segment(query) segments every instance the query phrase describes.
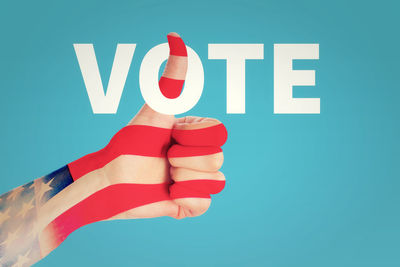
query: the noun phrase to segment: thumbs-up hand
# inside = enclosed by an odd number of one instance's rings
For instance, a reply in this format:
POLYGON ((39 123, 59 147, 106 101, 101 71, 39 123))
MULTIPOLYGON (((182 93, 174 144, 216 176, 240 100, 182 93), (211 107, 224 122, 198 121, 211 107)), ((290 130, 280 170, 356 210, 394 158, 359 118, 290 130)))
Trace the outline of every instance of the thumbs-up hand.
MULTIPOLYGON (((219 170, 223 162, 223 155, 220 147, 225 143, 227 136, 226 130, 222 123, 215 119, 195 117, 187 117, 176 119, 172 116, 161 114, 153 110, 145 104, 141 110, 128 125, 146 125, 171 129, 169 142, 165 140, 165 145, 168 149, 165 155, 163 151, 156 160, 152 157, 141 159, 148 168, 144 169, 138 176, 147 178, 142 182, 149 184, 168 183, 169 199, 137 207, 119 214, 112 218, 136 218, 166 216, 177 218, 191 217, 200 215, 207 210, 211 202, 210 194, 215 194, 222 190, 225 184, 225 177, 219 170), (161 173, 149 175, 153 171, 161 171, 161 173)), ((170 98, 175 98, 180 95, 186 75, 187 65, 187 57, 186 46, 177 33, 171 33, 167 35, 170 48, 170 54, 163 74, 159 82, 160 89, 164 96, 170 98)), ((147 147, 153 140, 142 140, 147 147)), ((128 173, 120 177, 131 177, 128 173)))
MULTIPOLYGON (((40 223, 43 230, 39 236, 43 256, 60 244, 70 233, 84 225, 102 220, 119 219, 146 218, 168 216, 179 219, 201 215, 207 210, 211 202, 210 194, 216 194, 224 188, 226 178, 219 170, 223 162, 223 154, 220 147, 226 142, 227 132, 222 123, 215 119, 195 117, 176 118, 170 115, 160 114, 145 104, 128 125, 116 133, 104 148, 68 164, 69 170, 74 182, 52 199, 52 204, 45 207, 40 211, 43 219, 40 223)), ((170 53, 165 70, 159 82, 160 89, 166 98, 175 98, 179 96, 185 79, 187 67, 187 57, 186 46, 177 33, 169 33, 168 38, 170 53)))

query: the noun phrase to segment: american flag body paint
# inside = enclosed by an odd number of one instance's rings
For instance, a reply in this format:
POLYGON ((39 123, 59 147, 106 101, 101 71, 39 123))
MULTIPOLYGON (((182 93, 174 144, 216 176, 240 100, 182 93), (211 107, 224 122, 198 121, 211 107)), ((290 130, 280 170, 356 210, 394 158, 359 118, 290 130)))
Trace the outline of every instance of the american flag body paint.
MULTIPOLYGON (((221 124, 215 126, 197 130, 177 131, 155 127, 138 125, 128 126, 122 129, 113 137, 108 145, 103 149, 88 155, 69 164, 68 168, 74 181, 103 167, 122 155, 133 155, 147 157, 171 157, 182 157, 203 156, 222 152, 220 148, 227 138, 225 127, 221 124), (191 140, 186 134, 194 136, 188 146, 180 145, 179 140, 191 140), (207 138, 207 131, 211 138, 207 144, 205 138, 195 138, 204 133, 207 138), (200 146, 195 146, 198 139, 200 146), (150 144, 146 150, 146 144, 150 144), (177 143, 170 147, 175 141, 177 143)), ((225 181, 205 180, 191 180, 178 182, 151 184, 123 183, 110 185, 96 192, 73 206, 53 220, 47 227, 46 231, 52 231, 57 245, 63 241, 73 231, 87 224, 108 219, 122 212, 145 205, 161 201, 182 198, 210 198, 210 194, 215 194, 221 191, 225 185, 225 181)))
POLYGON ((42 258, 41 250, 38 233, 40 231, 39 226, 37 213, 36 211, 68 186, 73 183, 68 167, 64 166, 56 171, 28 183, 0 196, 0 266, 29 266, 42 258))
MULTIPOLYGON (((164 96, 171 99, 176 98, 180 95, 182 89, 184 84, 184 78, 180 79, 176 77, 168 77, 167 73, 164 73, 161 77, 159 81, 159 87, 161 91, 164 96)), ((183 57, 186 61, 188 57, 186 47, 183 41, 180 37, 168 35, 167 37, 170 49, 170 59, 174 57, 183 57)))
MULTIPOLYGON (((225 185, 225 181, 203 179, 199 180, 191 180, 174 182, 170 180, 160 183, 145 183, 138 177, 141 182, 123 177, 118 177, 118 183, 111 183, 88 195, 82 200, 76 203, 72 203, 69 208, 51 220, 42 231, 53 238, 50 250, 56 247, 72 232, 82 226, 98 221, 105 220, 124 212, 146 205, 162 201, 186 198, 200 198, 209 199, 211 194, 215 194, 221 191, 225 185)), ((129 125, 117 132, 105 148, 87 155, 69 164, 68 168, 74 183, 78 182, 82 179, 87 179, 94 173, 99 173, 102 169, 112 165, 123 157, 131 156, 142 159, 200 157, 221 153, 221 147, 227 139, 227 132, 222 123, 203 128, 187 130, 183 129, 170 129, 145 125, 129 125)), ((165 97, 174 98, 179 96, 183 87, 184 79, 176 79, 168 77, 168 72, 165 72, 160 80, 160 89, 165 97)), ((187 57, 186 46, 180 37, 168 36, 168 40, 170 47, 170 57, 187 57)))

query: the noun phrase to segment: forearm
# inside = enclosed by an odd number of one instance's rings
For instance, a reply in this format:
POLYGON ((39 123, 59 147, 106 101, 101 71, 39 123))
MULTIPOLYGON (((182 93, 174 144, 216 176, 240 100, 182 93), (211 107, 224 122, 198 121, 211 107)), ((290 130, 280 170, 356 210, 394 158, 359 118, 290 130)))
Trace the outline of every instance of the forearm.
POLYGON ((84 191, 79 184, 74 184, 67 166, 64 166, 57 171, 28 183, 0 196, 0 252, 1 264, 7 265, 11 265, 17 262, 25 262, 32 264, 47 255, 49 251, 49 244, 53 239, 49 234, 42 236, 43 230, 50 221, 69 208, 70 204, 78 202, 82 199, 81 193, 84 191), (66 197, 65 201, 60 198, 61 194, 66 197))
MULTIPOLYGON (((44 257, 58 246, 66 237, 60 237, 61 229, 67 226, 65 225, 56 224, 56 219, 60 217, 60 215, 64 214, 73 207, 86 199, 91 195, 109 185, 106 179, 101 179, 101 176, 103 176, 102 169, 100 169, 87 175, 78 180, 72 182, 71 184, 60 191, 40 207, 39 206, 37 219, 39 230, 39 242, 41 250, 41 256, 44 257)), ((75 217, 70 219, 76 219, 75 217)))

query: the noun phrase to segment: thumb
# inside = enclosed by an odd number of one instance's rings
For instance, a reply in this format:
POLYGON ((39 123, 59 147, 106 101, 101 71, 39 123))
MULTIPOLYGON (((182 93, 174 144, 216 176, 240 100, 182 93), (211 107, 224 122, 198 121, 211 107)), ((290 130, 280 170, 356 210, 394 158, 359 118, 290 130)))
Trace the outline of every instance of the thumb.
POLYGON ((186 75, 188 62, 187 59, 187 52, 185 44, 177 33, 169 33, 167 36, 170 49, 169 57, 163 74, 159 81, 159 86, 161 91, 164 96, 171 99, 176 98, 180 95, 186 75))
MULTIPOLYGON (((186 46, 181 37, 176 32, 170 32, 167 36, 170 52, 164 71, 159 81, 159 87, 162 93, 165 97, 170 99, 177 98, 180 94, 182 90, 186 75, 188 62, 186 46)), ((129 125, 141 124, 168 128, 172 128, 174 121, 174 115, 167 115, 159 113, 150 108, 147 104, 144 104, 140 111, 137 114, 131 121, 129 125)))

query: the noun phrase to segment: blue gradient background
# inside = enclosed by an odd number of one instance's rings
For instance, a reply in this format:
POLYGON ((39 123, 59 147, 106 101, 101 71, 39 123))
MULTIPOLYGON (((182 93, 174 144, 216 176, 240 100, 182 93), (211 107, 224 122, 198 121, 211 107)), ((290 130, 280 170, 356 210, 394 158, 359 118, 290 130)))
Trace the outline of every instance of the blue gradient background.
POLYGON ((0 190, 4 192, 50 172, 79 157, 102 147, 115 132, 126 124, 143 103, 138 86, 138 74, 141 61, 150 48, 166 41, 166 33, 177 31, 202 59, 205 73, 205 86, 201 100, 188 114, 217 117, 225 123, 230 133, 225 149, 225 163, 222 169, 228 180, 227 188, 215 198, 209 211, 203 217, 178 221, 168 218, 145 220, 103 222, 79 229, 37 266, 303 266, 311 267, 400 266, 400 223, 399 88, 399 5, 397 1, 173 1, 8 1, 3 1, 0 13, 1 36, 0 49, 0 110, 3 119, 0 133, 1 171, 0 190), (295 61, 295 69, 316 69, 316 87, 295 87, 295 97, 321 97, 321 115, 273 115, 273 43, 320 43, 320 60, 295 61), (103 81, 107 83, 117 43, 138 43, 117 115, 93 115, 73 48, 72 43, 94 43, 103 81), (208 60, 207 43, 264 43, 264 60, 249 60, 246 65, 246 115, 226 114, 226 63, 222 60, 208 60))

